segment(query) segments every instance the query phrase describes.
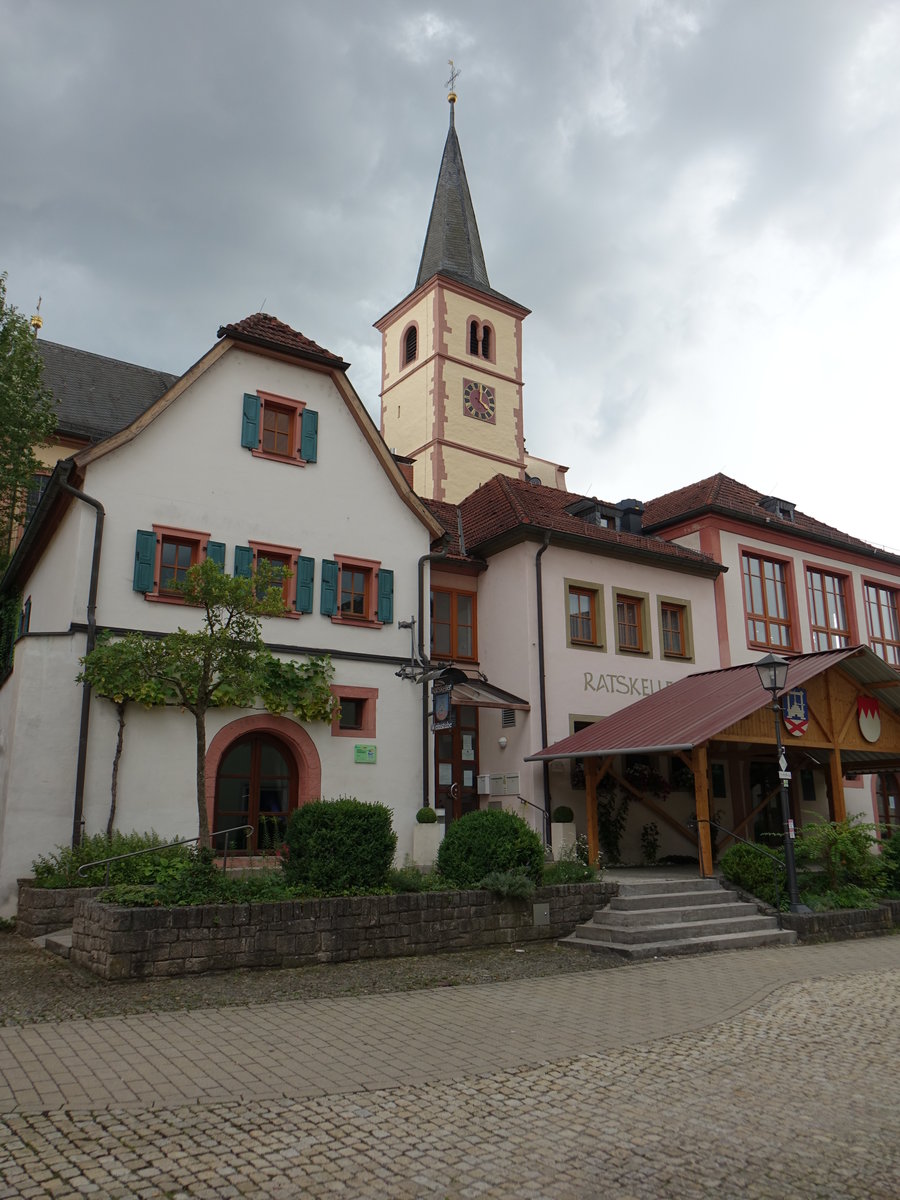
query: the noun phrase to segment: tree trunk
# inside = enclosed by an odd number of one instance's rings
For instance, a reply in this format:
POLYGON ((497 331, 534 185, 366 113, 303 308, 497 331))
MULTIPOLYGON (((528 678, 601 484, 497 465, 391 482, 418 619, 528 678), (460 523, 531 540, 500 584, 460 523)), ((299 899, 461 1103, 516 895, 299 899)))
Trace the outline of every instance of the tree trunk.
POLYGON ((125 720, 126 702, 122 702, 115 705, 118 718, 118 726, 117 739, 112 768, 110 807, 106 833, 108 842, 112 837, 117 806, 117 787, 119 763, 123 747, 125 720))
POLYGON ((205 710, 198 709, 195 714, 197 761, 196 773, 197 791, 199 845, 204 848, 210 847, 210 833, 206 802, 206 776, 205 761, 206 747, 205 710))

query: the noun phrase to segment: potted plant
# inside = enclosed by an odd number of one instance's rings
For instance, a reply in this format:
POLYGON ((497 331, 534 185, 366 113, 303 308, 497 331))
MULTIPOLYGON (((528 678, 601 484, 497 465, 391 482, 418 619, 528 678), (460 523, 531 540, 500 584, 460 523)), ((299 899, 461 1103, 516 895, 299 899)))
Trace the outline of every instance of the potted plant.
POLYGON ((434 865, 443 835, 443 824, 439 822, 436 810, 428 805, 418 809, 416 816, 416 823, 413 834, 413 861, 416 866, 423 868, 430 868, 434 865))
POLYGON ((576 834, 574 820, 574 814, 571 808, 565 805, 559 805, 551 812, 551 846, 554 861, 559 861, 575 844, 576 834))

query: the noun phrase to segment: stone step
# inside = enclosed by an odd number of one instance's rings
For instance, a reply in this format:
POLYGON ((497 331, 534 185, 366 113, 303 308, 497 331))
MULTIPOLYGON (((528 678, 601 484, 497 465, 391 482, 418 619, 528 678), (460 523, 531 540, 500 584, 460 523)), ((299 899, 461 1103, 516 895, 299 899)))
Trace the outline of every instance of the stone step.
POLYGON ((631 944, 580 939, 574 934, 559 941, 558 945, 572 949, 592 951, 610 950, 631 961, 636 961, 678 955, 687 955, 724 950, 795 944, 797 937, 795 931, 775 929, 697 937, 687 937, 680 940, 631 944))
POLYGON ((64 958, 70 958, 73 932, 71 927, 45 935, 40 939, 34 939, 35 942, 43 941, 43 948, 49 952, 64 958))
POLYGON ((657 943, 682 940, 686 938, 701 938, 764 930, 777 930, 777 924, 773 918, 758 914, 754 916, 741 916, 723 920, 679 921, 675 923, 633 927, 620 925, 606 926, 592 922, 577 926, 574 935, 584 940, 593 940, 606 943, 616 942, 634 945, 646 942, 657 943))
POLYGON ((702 906, 714 906, 734 901, 737 893, 720 888, 713 890, 668 892, 664 893, 654 892, 637 895, 620 894, 611 898, 609 908, 618 911, 632 911, 642 909, 678 908, 683 905, 702 906))
POLYGON ((592 919, 593 923, 604 926, 649 927, 677 922, 700 921, 714 922, 736 917, 757 915, 759 910, 753 902, 736 900, 734 893, 723 893, 723 901, 715 904, 693 904, 675 908, 670 907, 630 909, 613 909, 612 906, 596 910, 592 919))
POLYGON ((636 896, 652 894, 662 894, 682 892, 695 892, 714 891, 722 886, 717 878, 702 879, 698 878, 682 878, 669 878, 649 879, 631 881, 627 880, 615 880, 618 884, 618 895, 623 896, 636 896))

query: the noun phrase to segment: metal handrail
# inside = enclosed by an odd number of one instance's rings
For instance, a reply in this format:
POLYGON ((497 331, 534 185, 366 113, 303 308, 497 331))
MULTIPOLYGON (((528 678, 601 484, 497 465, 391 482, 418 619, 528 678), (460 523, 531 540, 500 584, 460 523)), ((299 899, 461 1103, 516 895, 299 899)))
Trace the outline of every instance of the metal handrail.
POLYGON ((780 927, 781 921, 780 916, 781 912, 780 897, 781 890, 778 872, 775 868, 780 868, 783 872, 787 870, 785 862, 768 850, 756 843, 752 842, 710 818, 695 818, 698 823, 702 821, 714 827, 755 850, 767 857, 773 862, 773 880, 775 889, 776 907, 780 927))
MULTIPOLYGON (((106 865, 106 873, 105 884, 109 887, 110 863, 186 844, 194 843, 200 841, 200 835, 191 838, 181 839, 164 844, 157 845, 83 864, 76 870, 79 877, 91 868, 100 865, 106 865)), ((233 832, 253 832, 255 828, 251 825, 244 825, 214 832, 209 835, 210 841, 225 834, 226 838, 223 854, 223 870, 227 868, 228 835, 233 832)))
POLYGON ((530 806, 541 812, 543 818, 544 832, 544 839, 545 843, 549 844, 550 836, 550 818, 544 806, 538 805, 517 794, 517 798, 521 804, 530 806))

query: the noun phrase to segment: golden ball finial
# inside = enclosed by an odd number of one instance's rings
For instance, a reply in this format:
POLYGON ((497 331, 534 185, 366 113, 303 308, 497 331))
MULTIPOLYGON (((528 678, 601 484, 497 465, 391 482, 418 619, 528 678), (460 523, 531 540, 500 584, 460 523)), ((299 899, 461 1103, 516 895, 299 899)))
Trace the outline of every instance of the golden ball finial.
POLYGON ((448 103, 454 104, 457 100, 457 94, 452 91, 448 95, 448 103))

